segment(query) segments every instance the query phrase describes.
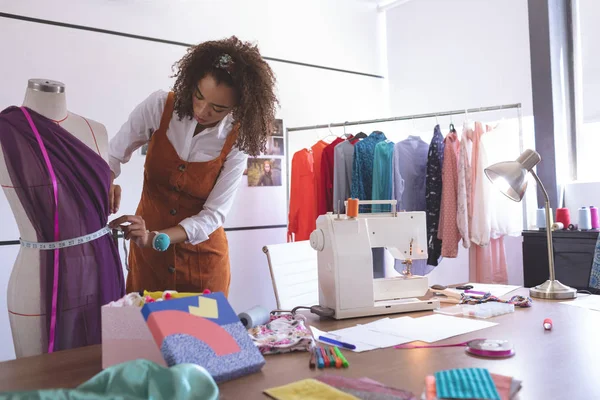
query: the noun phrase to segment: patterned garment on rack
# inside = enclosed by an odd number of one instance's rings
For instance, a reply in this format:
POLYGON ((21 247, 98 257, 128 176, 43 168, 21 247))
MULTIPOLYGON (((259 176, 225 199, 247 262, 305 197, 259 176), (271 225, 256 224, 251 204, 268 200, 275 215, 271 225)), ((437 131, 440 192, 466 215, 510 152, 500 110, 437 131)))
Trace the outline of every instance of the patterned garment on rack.
POLYGON ((600 289, 600 233, 599 235, 596 244, 593 261, 589 282, 589 287, 593 289, 600 289))
POLYGON ((248 333, 253 340, 255 344, 263 355, 286 353, 294 351, 308 351, 313 343, 312 335, 302 319, 296 318, 290 314, 276 316, 271 316, 271 321, 265 325, 261 325, 248 329, 248 333))
POLYGON ((444 138, 441 132, 439 124, 434 127, 434 134, 430 144, 427 162, 426 185, 426 206, 428 253, 428 265, 437 266, 441 257, 442 241, 438 237, 438 232, 440 215, 442 192, 442 172, 444 149, 444 138))
MULTIPOLYGON (((373 175, 373 170, 375 147, 379 142, 387 139, 384 133, 380 131, 374 131, 366 138, 356 144, 355 147, 353 163, 353 174, 351 186, 351 197, 361 200, 371 200, 372 195, 373 175)), ((372 208, 368 205, 361 205, 359 213, 369 213, 372 208)))

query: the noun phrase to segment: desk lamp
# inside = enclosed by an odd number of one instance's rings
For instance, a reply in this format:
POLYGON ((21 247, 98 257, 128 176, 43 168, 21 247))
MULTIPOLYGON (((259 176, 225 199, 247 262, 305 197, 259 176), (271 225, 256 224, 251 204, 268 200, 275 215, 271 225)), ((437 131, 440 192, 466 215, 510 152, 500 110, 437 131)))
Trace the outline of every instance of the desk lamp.
POLYGON ((550 211, 550 207, 548 194, 541 181, 533 169, 541 160, 540 154, 533 150, 527 149, 514 161, 510 161, 497 163, 485 169, 485 174, 500 191, 506 196, 512 200, 517 202, 521 201, 527 188, 527 183, 526 176, 528 172, 532 174, 544 195, 545 199, 546 225, 549 271, 549 280, 533 288, 529 288, 531 297, 556 300, 559 299, 571 299, 577 297, 577 290, 561 283, 555 279, 555 273, 552 234, 552 225, 550 211))

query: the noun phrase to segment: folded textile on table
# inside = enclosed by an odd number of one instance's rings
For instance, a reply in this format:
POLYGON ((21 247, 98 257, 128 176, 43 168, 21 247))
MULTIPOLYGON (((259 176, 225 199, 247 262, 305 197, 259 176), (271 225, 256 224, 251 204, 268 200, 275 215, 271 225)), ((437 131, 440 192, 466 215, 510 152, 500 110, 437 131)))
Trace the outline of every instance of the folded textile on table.
POLYGON ((356 379, 338 375, 326 374, 322 374, 314 378, 320 381, 336 388, 344 392, 352 395, 362 400, 418 400, 413 393, 387 386, 379 382, 365 377, 356 379))
MULTIPOLYGON (((449 398, 472 399, 470 398, 485 399, 495 398, 501 400, 511 400, 518 392, 521 388, 521 381, 515 379, 511 377, 497 374, 489 374, 495 387, 498 397, 443 397, 438 391, 438 383, 435 376, 426 376, 425 394, 424 399, 427 400, 441 400, 449 398)), ((457 384, 462 385, 462 389, 472 388, 468 379, 457 384)), ((462 396, 466 396, 469 394, 463 393, 462 396)), ((455 391, 452 395, 457 396, 455 391)), ((442 371, 446 373, 450 371, 442 371)), ((454 382, 455 385, 458 382, 454 382)))
POLYGON ((274 354, 285 353, 295 351, 308 351, 314 342, 311 333, 304 323, 304 320, 290 314, 285 314, 280 316, 271 316, 270 322, 264 325, 259 325, 255 327, 248 329, 248 333, 262 354, 274 354))
POLYGON ((300 380, 289 384, 264 390, 264 394, 276 400, 360 400, 357 397, 339 390, 318 380, 309 378, 309 379, 300 380))
POLYGON ((265 360, 248 335, 247 331, 222 293, 217 292, 209 294, 179 298, 167 301, 148 303, 144 305, 141 311, 146 323, 168 366, 185 363, 197 364, 205 368, 218 383, 259 371, 265 365, 265 360))

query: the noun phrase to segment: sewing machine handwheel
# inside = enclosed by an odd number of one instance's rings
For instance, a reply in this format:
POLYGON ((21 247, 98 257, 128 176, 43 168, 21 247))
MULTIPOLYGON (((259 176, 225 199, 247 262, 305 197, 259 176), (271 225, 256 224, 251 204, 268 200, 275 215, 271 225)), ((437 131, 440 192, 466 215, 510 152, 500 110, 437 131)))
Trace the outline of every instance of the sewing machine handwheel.
POLYGON ((324 235, 322 230, 320 229, 315 229, 310 235, 310 243, 312 248, 318 251, 322 251, 324 248, 324 235))

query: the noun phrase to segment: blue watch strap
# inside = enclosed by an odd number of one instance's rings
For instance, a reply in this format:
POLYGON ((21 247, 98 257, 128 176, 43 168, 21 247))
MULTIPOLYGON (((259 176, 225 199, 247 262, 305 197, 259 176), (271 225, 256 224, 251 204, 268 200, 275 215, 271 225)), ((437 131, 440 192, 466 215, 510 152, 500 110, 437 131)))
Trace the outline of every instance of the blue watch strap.
POLYGON ((168 248, 170 244, 170 238, 167 234, 155 232, 156 233, 154 239, 153 237, 152 246, 153 248, 158 251, 166 251, 168 248))

